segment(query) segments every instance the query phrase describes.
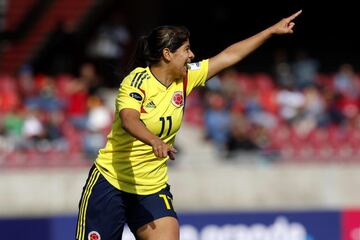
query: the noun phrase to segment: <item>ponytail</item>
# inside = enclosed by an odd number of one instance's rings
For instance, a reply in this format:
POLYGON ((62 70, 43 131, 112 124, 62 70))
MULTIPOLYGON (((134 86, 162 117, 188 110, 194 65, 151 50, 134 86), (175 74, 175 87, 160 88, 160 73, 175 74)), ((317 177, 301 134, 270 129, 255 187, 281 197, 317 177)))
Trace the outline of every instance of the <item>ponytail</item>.
POLYGON ((143 36, 141 37, 140 37, 137 43, 137 46, 135 50, 134 63, 134 64, 133 68, 140 67, 147 67, 148 63, 149 50, 148 49, 148 38, 147 36, 143 36))
POLYGON ((121 77, 122 78, 126 77, 131 71, 138 67, 144 67, 144 68, 148 66, 148 57, 149 53, 148 46, 148 36, 142 36, 138 39, 136 47, 125 70, 121 77))

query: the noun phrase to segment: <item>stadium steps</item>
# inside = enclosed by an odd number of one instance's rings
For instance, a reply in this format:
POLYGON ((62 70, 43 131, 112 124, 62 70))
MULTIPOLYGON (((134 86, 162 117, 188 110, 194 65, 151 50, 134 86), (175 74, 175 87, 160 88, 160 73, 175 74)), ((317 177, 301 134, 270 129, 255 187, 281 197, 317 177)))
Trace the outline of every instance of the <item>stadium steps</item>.
POLYGON ((20 23, 27 13, 28 9, 29 9, 34 5, 36 1, 34 0, 11 0, 13 1, 9 1, 7 11, 6 23, 5 30, 10 31, 16 29, 16 28, 20 23))
POLYGON ((3 58, 0 64, 0 72, 15 73, 22 63, 23 63, 30 59, 32 55, 37 51, 48 35, 54 28, 58 22, 64 20, 72 22, 76 25, 84 15, 92 4, 94 0, 79 0, 75 1, 71 0, 55 0, 42 17, 33 27, 27 36, 21 40, 8 45, 4 51, 3 58))

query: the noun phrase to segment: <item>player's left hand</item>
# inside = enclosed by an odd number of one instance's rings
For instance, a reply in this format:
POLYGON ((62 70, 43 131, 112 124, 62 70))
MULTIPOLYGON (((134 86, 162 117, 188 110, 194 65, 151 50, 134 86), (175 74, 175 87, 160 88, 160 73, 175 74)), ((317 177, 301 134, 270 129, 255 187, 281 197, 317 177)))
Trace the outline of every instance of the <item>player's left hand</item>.
POLYGON ((177 150, 173 147, 168 151, 168 155, 170 159, 171 160, 175 160, 175 155, 177 152, 177 150))
POLYGON ((293 29, 295 25, 296 24, 292 21, 301 14, 302 10, 297 11, 297 12, 286 18, 284 18, 269 28, 272 32, 274 34, 291 34, 293 33, 293 29))

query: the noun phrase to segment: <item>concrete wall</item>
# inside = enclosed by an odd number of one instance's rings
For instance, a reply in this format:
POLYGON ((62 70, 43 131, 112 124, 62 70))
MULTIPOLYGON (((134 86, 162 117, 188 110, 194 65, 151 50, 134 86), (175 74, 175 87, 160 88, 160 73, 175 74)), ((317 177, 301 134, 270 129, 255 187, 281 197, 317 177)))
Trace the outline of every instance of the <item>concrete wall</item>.
MULTIPOLYGON (((188 166, 173 166, 169 173, 174 199, 174 205, 179 211, 198 210, 263 210, 270 209, 275 210, 298 209, 333 209, 347 207, 360 207, 360 165, 334 166, 325 165, 319 166, 312 165, 300 166, 284 165, 280 166, 272 165, 267 166, 236 164, 227 164, 216 166, 196 166, 192 168, 188 166)), ((88 168, 78 169, 52 169, 30 170, 0 170, 0 216, 11 216, 44 215, 76 213, 81 191, 88 173, 88 168)))

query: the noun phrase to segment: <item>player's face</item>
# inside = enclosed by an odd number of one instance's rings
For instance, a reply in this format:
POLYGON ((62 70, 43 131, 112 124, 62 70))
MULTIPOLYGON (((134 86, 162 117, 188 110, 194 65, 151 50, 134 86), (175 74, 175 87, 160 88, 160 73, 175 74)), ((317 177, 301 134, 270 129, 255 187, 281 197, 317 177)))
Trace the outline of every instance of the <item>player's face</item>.
POLYGON ((191 51, 190 46, 189 40, 187 40, 184 44, 173 53, 173 57, 174 71, 176 71, 176 75, 180 78, 182 79, 186 74, 187 70, 187 64, 191 62, 191 61, 194 57, 194 53, 191 51))

